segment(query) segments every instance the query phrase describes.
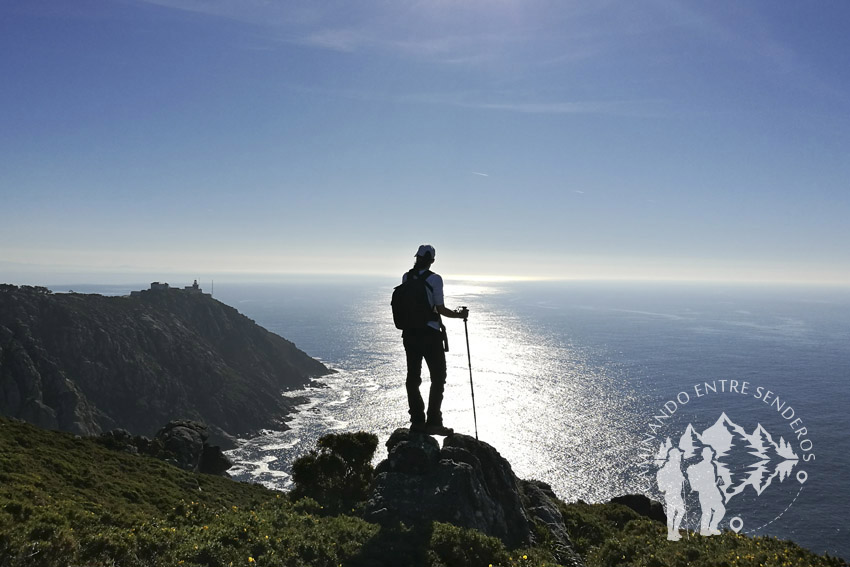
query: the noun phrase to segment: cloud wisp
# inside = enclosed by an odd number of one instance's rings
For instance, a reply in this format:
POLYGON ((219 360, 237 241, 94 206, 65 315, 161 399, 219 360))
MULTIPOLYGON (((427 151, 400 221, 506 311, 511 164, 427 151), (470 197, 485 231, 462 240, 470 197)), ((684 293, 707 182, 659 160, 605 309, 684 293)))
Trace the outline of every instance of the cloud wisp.
POLYGON ((568 53, 581 59, 588 55, 587 42, 593 43, 589 53, 598 53, 599 33, 587 32, 587 13, 595 10, 561 7, 556 12, 556 22, 551 21, 549 7, 532 1, 520 7, 512 3, 488 3, 472 1, 450 6, 439 3, 406 3, 360 2, 353 5, 332 2, 320 3, 303 0, 272 2, 265 0, 133 0, 138 3, 244 23, 261 29, 268 40, 346 53, 375 52, 392 57, 409 58, 451 65, 489 65, 501 63, 513 69, 516 61, 535 66, 568 53))
POLYGON ((288 86, 291 90, 305 93, 339 97, 359 101, 380 103, 443 106, 485 111, 548 115, 587 115, 634 116, 640 117, 657 116, 665 111, 666 102, 661 100, 561 101, 536 102, 527 100, 529 95, 522 93, 503 92, 496 94, 485 92, 462 91, 437 93, 389 93, 385 91, 359 89, 331 89, 322 87, 300 86, 288 86))
POLYGON ((656 116, 664 112, 665 101, 657 100, 574 101, 560 101, 538 102, 528 101, 526 94, 505 92, 496 95, 484 92, 469 92, 465 91, 438 93, 389 93, 385 91, 377 91, 350 89, 330 89, 321 87, 299 86, 288 86, 292 90, 305 93, 339 97, 359 101, 380 103, 443 106, 463 108, 473 110, 548 115, 586 115, 635 116, 639 117, 656 116), (497 95, 500 100, 494 100, 497 95))

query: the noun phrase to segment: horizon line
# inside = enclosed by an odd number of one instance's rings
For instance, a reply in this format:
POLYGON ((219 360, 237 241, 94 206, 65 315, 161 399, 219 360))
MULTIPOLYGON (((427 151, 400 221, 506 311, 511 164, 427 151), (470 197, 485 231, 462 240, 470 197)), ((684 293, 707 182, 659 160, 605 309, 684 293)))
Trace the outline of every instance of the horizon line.
MULTIPOLYGON (((273 283, 293 279, 380 278, 396 280, 399 276, 382 272, 260 272, 224 271, 211 275, 196 272, 161 271, 156 276, 152 270, 138 273, 94 271, 88 273, 74 272, 65 277, 59 274, 41 274, 37 277, 33 274, 24 274, 25 277, 15 277, 11 273, 4 277, 0 284, 40 286, 105 285, 147 285, 153 281, 196 279, 203 285, 217 280, 223 283, 273 283), (152 274, 145 277, 143 273, 152 274)), ((672 284, 691 285, 704 284, 727 285, 757 285, 838 288, 850 289, 850 281, 839 281, 706 277, 668 277, 624 276, 533 276, 486 274, 458 274, 442 276, 448 282, 505 283, 575 283, 672 284)))

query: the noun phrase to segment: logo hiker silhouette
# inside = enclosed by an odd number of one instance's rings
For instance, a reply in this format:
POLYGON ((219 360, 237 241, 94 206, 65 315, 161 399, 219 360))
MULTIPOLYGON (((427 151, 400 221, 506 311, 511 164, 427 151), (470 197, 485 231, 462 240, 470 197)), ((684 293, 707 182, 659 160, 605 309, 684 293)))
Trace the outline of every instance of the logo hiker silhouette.
POLYGON ((444 304, 442 277, 429 269, 435 260, 435 249, 432 245, 424 244, 418 247, 413 268, 403 275, 401 284, 394 289, 391 302, 394 320, 397 328, 401 329, 407 364, 406 388, 409 408, 411 432, 433 435, 451 435, 454 431, 443 424, 441 409, 447 372, 445 354, 447 343, 441 317, 468 319, 469 311, 465 308, 450 311, 444 304), (428 366, 431 382, 427 410, 420 392, 422 364, 423 358, 428 366))
POLYGON ((709 447, 704 447, 702 451, 702 460, 696 464, 687 467, 687 474, 692 490, 699 493, 699 499, 701 510, 700 535, 705 536, 719 535, 718 525, 725 514, 726 509, 723 503, 723 495, 718 485, 718 479, 715 465, 713 460, 715 452, 709 447))
POLYGON ((681 469, 683 451, 672 446, 667 453, 667 459, 662 467, 657 471, 656 478, 659 490, 663 493, 665 498, 668 533, 667 539, 673 541, 681 540, 679 529, 685 513, 685 504, 683 496, 685 478, 681 469))

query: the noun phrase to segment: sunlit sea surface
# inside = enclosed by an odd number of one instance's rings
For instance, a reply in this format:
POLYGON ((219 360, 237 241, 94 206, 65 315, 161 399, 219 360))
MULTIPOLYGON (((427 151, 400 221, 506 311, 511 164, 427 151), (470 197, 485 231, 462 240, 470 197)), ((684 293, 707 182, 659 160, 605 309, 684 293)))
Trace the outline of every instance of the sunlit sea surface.
MULTIPOLYGON (((850 558, 847 512, 850 502, 847 475, 850 470, 850 291, 845 289, 752 286, 525 282, 494 283, 446 280, 446 306, 470 306, 468 357, 463 321, 445 320, 449 332, 448 377, 443 408, 445 423, 461 433, 475 435, 470 379, 470 361, 479 436, 506 457, 519 477, 544 480, 566 501, 602 502, 622 493, 643 493, 663 502, 655 482, 655 469, 646 467, 667 437, 677 444, 689 423, 700 433, 724 415, 749 435, 761 425, 778 445, 781 437, 798 457, 789 474, 749 486, 728 502, 721 529, 735 528, 744 533, 788 538, 815 551, 850 558)), ((336 373, 318 380, 322 386, 285 394, 310 397, 285 432, 267 431, 228 453, 238 465, 230 471, 235 478, 281 489, 289 489, 291 462, 313 448, 318 437, 332 431, 370 430, 381 438, 376 462, 385 456, 384 442, 396 428, 407 426, 404 354, 399 332, 393 326, 388 302, 395 281, 354 278, 347 280, 299 280, 278 284, 216 284, 215 296, 335 369, 336 373)), ((691 492, 684 527, 699 530, 699 502, 691 492)), ((427 400, 428 378, 423 369, 423 397, 427 400)), ((751 472, 740 469, 739 481, 751 472)))

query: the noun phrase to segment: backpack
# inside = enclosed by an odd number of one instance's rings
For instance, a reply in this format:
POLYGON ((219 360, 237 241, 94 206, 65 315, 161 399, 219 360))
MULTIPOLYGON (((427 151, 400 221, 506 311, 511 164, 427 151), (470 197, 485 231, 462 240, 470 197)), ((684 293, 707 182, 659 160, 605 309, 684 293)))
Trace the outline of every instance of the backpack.
POLYGON ((428 270, 419 275, 416 270, 411 270, 403 283, 393 289, 391 303, 393 318, 396 328, 403 330, 411 330, 424 329, 430 321, 438 320, 436 315, 428 300, 428 290, 432 290, 432 286, 425 281, 434 273, 428 270))

